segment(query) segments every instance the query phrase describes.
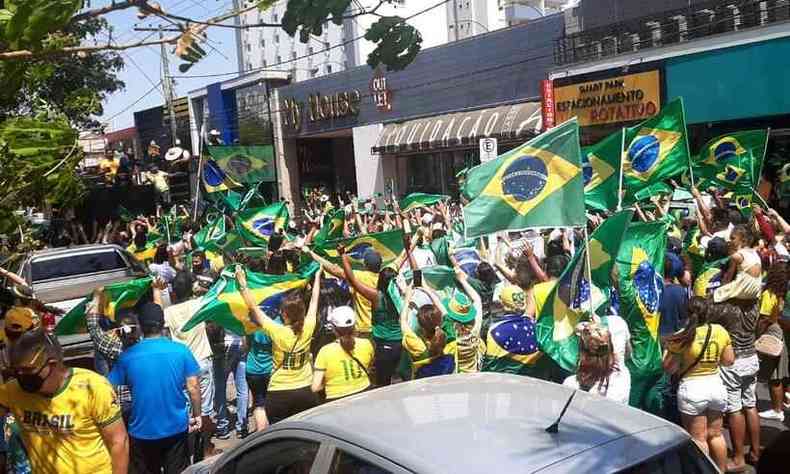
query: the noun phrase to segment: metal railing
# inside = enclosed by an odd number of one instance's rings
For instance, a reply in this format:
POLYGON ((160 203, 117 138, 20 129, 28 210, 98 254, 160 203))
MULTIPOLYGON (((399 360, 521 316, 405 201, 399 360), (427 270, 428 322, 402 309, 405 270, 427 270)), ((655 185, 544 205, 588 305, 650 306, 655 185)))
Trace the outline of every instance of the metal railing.
POLYGON ((692 7, 668 11, 580 32, 558 39, 555 43, 554 57, 556 66, 595 60, 616 55, 685 42, 714 35, 754 28, 762 27, 790 20, 790 0, 748 0, 744 1, 714 1, 692 7))

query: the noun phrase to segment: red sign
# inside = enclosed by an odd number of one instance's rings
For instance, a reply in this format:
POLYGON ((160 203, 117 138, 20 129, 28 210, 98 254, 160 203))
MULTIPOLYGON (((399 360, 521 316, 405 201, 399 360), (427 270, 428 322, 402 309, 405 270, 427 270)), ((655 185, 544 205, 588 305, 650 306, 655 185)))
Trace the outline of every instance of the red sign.
POLYGON ((552 80, 541 80, 542 98, 542 130, 546 130, 555 126, 555 104, 553 83, 552 80))

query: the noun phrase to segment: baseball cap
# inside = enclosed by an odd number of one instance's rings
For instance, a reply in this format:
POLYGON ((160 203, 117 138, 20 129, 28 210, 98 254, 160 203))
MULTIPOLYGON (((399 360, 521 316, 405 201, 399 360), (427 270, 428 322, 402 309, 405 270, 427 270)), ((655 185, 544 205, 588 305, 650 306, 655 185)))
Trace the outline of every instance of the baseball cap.
POLYGON ((5 325, 4 327, 6 331, 10 330, 16 333, 21 333, 29 330, 33 327, 36 316, 32 309, 24 307, 14 306, 6 312, 5 319, 5 325))
POLYGON ((348 306, 340 306, 332 309, 326 320, 335 328, 349 328, 354 326, 356 322, 356 315, 353 309, 348 306))
POLYGON ((513 285, 508 285, 503 288, 500 297, 503 308, 507 311, 514 311, 523 312, 526 308, 526 296, 524 292, 520 287, 513 285))
POLYGON ((422 224, 426 226, 430 225, 433 221, 433 215, 429 213, 423 214, 423 215, 421 219, 422 224))
POLYGON ((162 309, 158 304, 152 303, 146 303, 139 308, 138 320, 141 326, 146 327, 160 327, 164 326, 164 314, 162 309))

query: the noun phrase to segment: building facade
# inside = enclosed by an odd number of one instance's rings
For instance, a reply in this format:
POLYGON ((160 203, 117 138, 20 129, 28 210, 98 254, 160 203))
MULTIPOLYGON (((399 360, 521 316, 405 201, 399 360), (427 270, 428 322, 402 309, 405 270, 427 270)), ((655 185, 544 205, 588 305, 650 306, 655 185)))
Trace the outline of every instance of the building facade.
POLYGON ((415 191, 455 193, 456 173, 479 162, 480 138, 497 138, 500 153, 522 144, 541 131, 540 86, 553 65, 552 44, 564 34, 563 15, 551 15, 525 24, 423 50, 404 71, 388 72, 363 66, 321 78, 288 85, 277 89, 275 123, 279 178, 284 196, 297 203, 303 191, 320 185, 337 194, 349 191, 363 197, 392 192, 401 195, 415 191))

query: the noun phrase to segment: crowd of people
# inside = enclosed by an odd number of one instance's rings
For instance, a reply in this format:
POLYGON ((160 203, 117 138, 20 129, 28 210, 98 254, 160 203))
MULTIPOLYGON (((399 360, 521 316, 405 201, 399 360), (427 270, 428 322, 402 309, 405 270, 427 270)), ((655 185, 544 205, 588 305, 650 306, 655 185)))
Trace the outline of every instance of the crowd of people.
MULTIPOLYGON (((581 229, 509 232, 468 244, 461 230, 461 205, 444 200, 402 211, 394 198, 362 201, 317 190, 306 195, 301 217, 271 236, 263 254, 213 255, 202 250, 193 237, 201 224, 184 222, 179 228, 181 238, 150 246, 150 237, 161 218, 136 218, 125 227, 107 226, 99 240, 124 246, 146 264, 153 279, 151 296, 130 309, 114 310, 103 288, 96 289, 86 311, 86 325, 96 351, 96 372, 66 366, 57 340, 40 323, 43 309, 22 278, 0 269, 11 286, 6 291, 4 375, 12 380, 0 387, 0 408, 15 419, 7 448, 8 468, 16 472, 111 472, 180 472, 192 461, 218 453, 213 439, 240 438, 321 403, 410 379, 483 371, 536 375, 625 404, 629 403, 631 342, 629 326, 612 303, 603 317, 592 316, 575 326, 579 356, 575 372, 564 371, 540 350, 536 325, 548 298, 575 253, 586 245, 581 229), (232 277, 256 331, 238 335, 210 320, 183 331, 222 272, 232 277), (321 228, 337 209, 343 209, 342 236, 347 238, 402 229, 404 250, 389 262, 373 248, 359 250, 337 245, 334 259, 313 245, 321 228), (250 272, 278 275, 294 272, 307 260, 320 266, 304 289, 287 292, 277 308, 263 309, 247 282, 250 272), (427 274, 437 266, 453 269, 455 290, 439 287, 427 274), (235 404, 226 398, 231 374, 235 388, 235 404)), ((656 199, 649 210, 636 206, 636 220, 673 219, 664 260, 659 329, 665 375, 659 414, 678 421, 722 471, 740 471, 761 461, 760 419, 783 420, 790 403, 789 367, 790 317, 788 222, 776 211, 753 206, 748 217, 717 192, 703 193, 692 189, 696 212, 672 218, 669 199, 656 199), (769 386, 771 409, 757 411, 756 383, 769 386), (704 273, 694 266, 694 258, 707 264, 704 273), (731 442, 729 449, 723 435, 725 419, 731 442)), ((590 214, 591 232, 606 216, 590 214)))

